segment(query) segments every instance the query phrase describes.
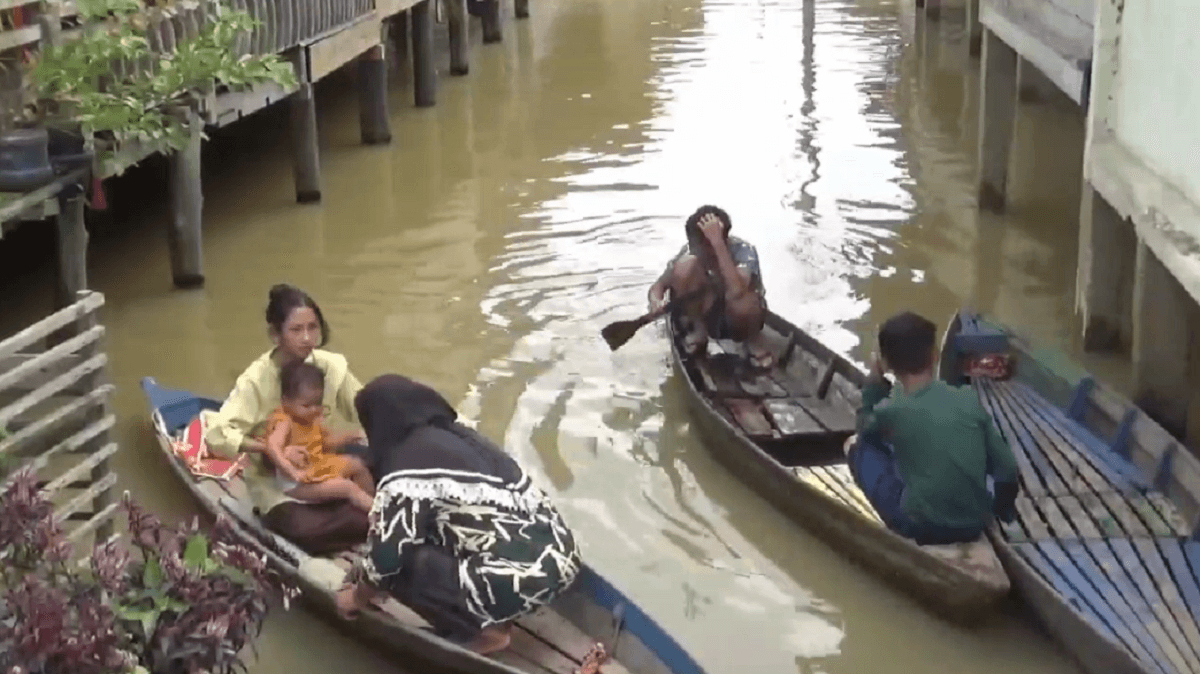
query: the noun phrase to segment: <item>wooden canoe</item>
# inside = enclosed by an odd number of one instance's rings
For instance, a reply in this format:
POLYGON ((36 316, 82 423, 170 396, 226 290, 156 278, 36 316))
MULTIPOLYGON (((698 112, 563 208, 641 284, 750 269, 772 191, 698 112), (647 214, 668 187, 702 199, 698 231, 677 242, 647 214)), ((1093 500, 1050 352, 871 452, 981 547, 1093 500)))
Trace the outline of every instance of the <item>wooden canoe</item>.
POLYGON ((415 671, 455 674, 573 674, 581 665, 586 653, 599 642, 612 657, 599 671, 603 674, 705 674, 703 670, 680 645, 628 597, 586 564, 574 584, 547 607, 518 621, 511 648, 490 657, 480 656, 433 634, 423 619, 393 599, 380 609, 363 612, 355 622, 343 622, 336 614, 334 597, 353 558, 349 553, 335 559, 313 557, 261 526, 239 475, 229 479, 197 477, 176 450, 184 433, 198 434, 196 421, 201 411, 219 409, 220 401, 161 387, 150 377, 142 381, 156 436, 174 472, 209 514, 230 516, 242 541, 269 558, 270 562, 302 591, 302 597, 310 606, 353 635, 402 656, 405 667, 415 671))
POLYGON ((690 409, 706 446, 727 469, 794 521, 940 616, 961 624, 973 624, 988 615, 1011 588, 994 550, 985 536, 972 543, 923 547, 888 530, 851 477, 842 446, 852 434, 866 373, 797 327, 770 313, 764 333, 777 359, 770 371, 752 370, 739 345, 721 339, 710 342, 708 356, 696 359, 684 356, 681 331, 672 318, 668 323, 675 369, 686 382, 690 409))
POLYGON ((1200 548, 1196 533, 1200 484, 1200 461, 1128 400, 1092 378, 1059 353, 1039 349, 1007 329, 964 310, 953 317, 943 340, 940 377, 955 384, 970 382, 1017 456, 1022 486, 1016 522, 989 532, 1015 587, 1051 633, 1092 674, 1177 674, 1200 671, 1200 548), (982 368, 979 359, 997 355, 1008 358, 1008 368, 982 368))

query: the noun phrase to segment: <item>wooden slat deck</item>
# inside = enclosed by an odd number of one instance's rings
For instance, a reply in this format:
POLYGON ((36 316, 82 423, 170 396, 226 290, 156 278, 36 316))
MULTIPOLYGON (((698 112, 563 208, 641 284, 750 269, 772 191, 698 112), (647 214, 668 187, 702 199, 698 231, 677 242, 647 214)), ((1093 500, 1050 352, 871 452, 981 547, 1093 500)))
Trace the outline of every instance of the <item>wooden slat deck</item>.
POLYGON ((1022 492, 1017 505, 1017 522, 1001 529, 1002 535, 1022 558, 1100 634, 1127 649, 1146 671, 1167 674, 1200 671, 1200 546, 1190 541, 1188 523, 1163 495, 1154 491, 1121 456, 1085 442, 1071 420, 1023 383, 976 379, 973 384, 984 407, 1017 456, 1022 492))

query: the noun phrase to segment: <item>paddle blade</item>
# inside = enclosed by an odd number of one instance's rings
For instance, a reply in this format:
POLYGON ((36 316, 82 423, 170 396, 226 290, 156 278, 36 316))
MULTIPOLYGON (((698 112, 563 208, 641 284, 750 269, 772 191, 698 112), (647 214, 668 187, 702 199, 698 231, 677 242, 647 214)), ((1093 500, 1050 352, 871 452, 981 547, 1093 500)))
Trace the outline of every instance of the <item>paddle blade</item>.
POLYGON ((612 351, 616 350, 628 342, 645 323, 643 320, 627 320, 612 323, 603 328, 601 332, 602 336, 612 351))

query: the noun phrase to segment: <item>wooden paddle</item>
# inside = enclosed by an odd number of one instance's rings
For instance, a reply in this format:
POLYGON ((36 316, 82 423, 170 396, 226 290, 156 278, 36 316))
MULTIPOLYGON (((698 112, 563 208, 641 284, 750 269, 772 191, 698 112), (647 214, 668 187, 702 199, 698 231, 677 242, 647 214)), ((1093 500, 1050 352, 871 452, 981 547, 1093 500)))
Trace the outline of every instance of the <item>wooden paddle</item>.
POLYGON ((641 328, 663 316, 679 306, 703 295, 708 287, 703 287, 672 299, 661 307, 651 311, 639 318, 632 320, 618 321, 610 324, 603 328, 601 334, 613 352, 629 341, 641 328))

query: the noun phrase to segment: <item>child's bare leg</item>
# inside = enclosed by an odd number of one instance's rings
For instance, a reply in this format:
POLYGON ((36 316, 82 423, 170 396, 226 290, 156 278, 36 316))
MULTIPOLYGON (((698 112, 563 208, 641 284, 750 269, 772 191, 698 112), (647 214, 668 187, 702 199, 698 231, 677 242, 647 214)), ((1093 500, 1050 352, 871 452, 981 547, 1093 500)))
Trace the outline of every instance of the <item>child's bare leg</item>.
POLYGON ((334 478, 322 482, 301 484, 286 492, 289 496, 308 501, 321 501, 348 500, 356 507, 369 513, 373 499, 354 482, 345 478, 334 478))
POLYGON ((364 463, 356 457, 346 456, 346 463, 342 476, 352 481, 369 496, 373 497, 375 492, 374 479, 364 463))

